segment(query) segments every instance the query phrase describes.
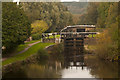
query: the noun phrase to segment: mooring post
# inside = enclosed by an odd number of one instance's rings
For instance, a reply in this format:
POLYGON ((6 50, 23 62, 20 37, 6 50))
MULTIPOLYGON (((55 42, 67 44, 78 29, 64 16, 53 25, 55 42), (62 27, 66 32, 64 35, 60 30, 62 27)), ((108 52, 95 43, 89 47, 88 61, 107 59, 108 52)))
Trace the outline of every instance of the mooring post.
POLYGON ((44 42, 44 34, 42 34, 42 37, 41 42, 44 42))
POLYGON ((54 44, 55 42, 55 34, 53 32, 52 36, 53 34, 54 44))
POLYGON ((50 41, 49 36, 49 32, 47 36, 48 36, 48 43, 50 41))
POLYGON ((93 35, 92 33, 92 37, 93 39, 93 35))

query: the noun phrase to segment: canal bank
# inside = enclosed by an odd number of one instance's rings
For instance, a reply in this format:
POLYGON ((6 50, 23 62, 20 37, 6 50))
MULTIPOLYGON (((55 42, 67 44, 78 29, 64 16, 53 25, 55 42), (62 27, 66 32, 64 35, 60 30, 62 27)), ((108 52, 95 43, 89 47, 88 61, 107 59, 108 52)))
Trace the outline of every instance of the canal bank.
MULTIPOLYGON (((15 73, 20 71, 21 72, 25 73, 23 72, 25 72, 23 68, 23 65, 25 68, 25 66, 33 64, 38 64, 43 65, 47 64, 49 60, 53 60, 51 61, 57 60, 61 60, 59 61, 63 60, 63 55, 59 54, 62 53, 63 49, 62 44, 58 44, 56 45, 52 43, 51 45, 49 42, 49 46, 47 45, 43 47, 45 48, 40 48, 37 52, 36 54, 30 56, 24 60, 14 62, 7 65, 5 65, 2 67, 2 71, 3 77, 3 79, 5 75, 5 79, 7 74, 9 77, 16 77, 14 76, 9 76, 11 72, 15 73)), ((15 76, 18 77, 18 75, 15 76)))
POLYGON ((63 44, 59 44, 47 48, 46 50, 42 50, 38 51, 39 53, 35 55, 30 57, 27 59, 23 61, 20 61, 16 63, 11 64, 13 65, 9 65, 5 68, 4 66, 3 73, 3 78, 57 78, 55 79, 64 78, 96 78, 96 79, 97 80, 97 78, 116 78, 120 77, 118 75, 118 63, 116 62, 111 62, 97 59, 93 56, 94 57, 90 57, 84 58, 86 57, 82 58, 78 56, 71 58, 68 57, 70 56, 64 56, 64 54, 68 54, 63 52, 64 48, 63 49, 63 44), (75 63, 76 65, 73 64, 75 63), (47 49, 47 53, 46 51, 47 49), (75 62, 76 60, 76 64, 75 62), (107 65, 109 66, 106 66, 107 65))
POLYGON ((36 44, 31 47, 26 51, 20 54, 19 54, 7 59, 7 60, 2 61, 2 65, 4 65, 2 66, 10 64, 15 62, 24 60, 33 55, 36 53, 38 53, 36 52, 40 49, 46 48, 44 47, 55 44, 53 43, 42 43, 40 42, 36 44))

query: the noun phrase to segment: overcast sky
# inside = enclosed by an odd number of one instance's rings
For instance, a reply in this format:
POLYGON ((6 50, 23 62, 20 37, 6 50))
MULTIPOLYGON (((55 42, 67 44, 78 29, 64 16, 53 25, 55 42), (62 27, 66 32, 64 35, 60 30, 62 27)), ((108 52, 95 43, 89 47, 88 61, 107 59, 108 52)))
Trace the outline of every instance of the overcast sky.
POLYGON ((79 2, 79 0, 61 0, 61 2, 70 2, 74 1, 79 2))
MULTIPOLYGON (((61 0, 61 2, 73 2, 74 1, 79 2, 79 0, 61 0)), ((13 0, 13 2, 16 2, 21 0, 13 0)))
MULTIPOLYGON (((56 1, 67 2, 74 2, 72 1, 79 2, 88 2, 90 0, 57 0, 56 1)), ((120 1, 120 0, 91 0, 91 2, 116 2, 120 1)), ((47 2, 51 1, 55 1, 55 0, 27 0, 29 2, 39 1, 37 2, 42 1, 47 1, 45 2, 49 1, 47 2)), ((17 2, 22 1, 22 2, 27 1, 25 0, 13 0, 13 2, 17 2)))

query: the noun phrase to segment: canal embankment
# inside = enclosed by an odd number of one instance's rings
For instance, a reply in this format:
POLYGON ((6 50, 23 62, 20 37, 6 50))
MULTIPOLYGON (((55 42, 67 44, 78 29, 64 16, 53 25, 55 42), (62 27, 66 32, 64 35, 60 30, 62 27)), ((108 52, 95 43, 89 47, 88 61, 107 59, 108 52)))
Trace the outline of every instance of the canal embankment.
MULTIPOLYGON (((68 52, 66 53, 62 52, 64 51, 64 45, 62 44, 56 44, 58 45, 53 45, 43 49, 38 50, 38 52, 34 55, 33 55, 25 60, 16 62, 11 65, 4 67, 3 74, 3 78, 20 78, 18 77, 25 78, 58 78, 68 78, 71 74, 71 78, 77 77, 80 78, 88 77, 89 78, 111 78, 118 77, 118 72, 117 74, 118 68, 115 68, 118 66, 117 62, 112 62, 101 60, 97 58, 93 55, 93 57, 90 53, 89 55, 91 55, 86 58, 81 58, 85 60, 82 60, 85 66, 69 66, 68 64, 72 63, 72 62, 77 60, 81 62, 81 61, 80 57, 74 57, 73 61, 69 61, 69 57, 68 59, 67 56, 65 60, 64 54, 68 54, 68 52), (85 76, 82 75, 83 72, 87 75, 85 76), (107 65, 109 66, 106 66, 107 65)), ((84 56, 85 57, 88 55, 84 56)))
POLYGON ((32 46, 26 51, 20 54, 18 54, 3 61, 2 60, 2 64, 3 66, 8 65, 15 62, 24 60, 33 55, 36 53, 38 53, 36 52, 40 49, 43 49, 47 46, 55 44, 53 43, 44 43, 40 42, 32 46))
MULTIPOLYGON (((19 59, 17 62, 17 60, 13 62, 11 60, 11 64, 9 61, 8 63, 10 64, 5 63, 7 64, 3 63, 5 64, 2 68, 3 77, 5 73, 6 75, 7 73, 16 71, 16 72, 21 70, 21 71, 25 72, 22 70, 24 68, 21 66, 32 64, 45 64, 46 62, 47 61, 52 60, 50 61, 58 60, 62 61, 63 59, 63 55, 59 53, 62 53, 63 49, 63 44, 59 44, 49 43, 37 43, 39 44, 35 44, 32 49, 38 48, 35 50, 33 50, 37 53, 32 54, 29 56, 23 59, 19 59)), ((31 53, 33 53, 32 51, 31 53)))

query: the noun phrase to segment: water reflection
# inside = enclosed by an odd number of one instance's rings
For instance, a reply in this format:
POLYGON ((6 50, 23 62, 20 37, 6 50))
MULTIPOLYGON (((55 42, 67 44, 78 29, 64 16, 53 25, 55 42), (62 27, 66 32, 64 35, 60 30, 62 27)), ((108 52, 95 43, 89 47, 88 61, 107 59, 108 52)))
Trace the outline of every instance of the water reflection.
POLYGON ((64 66, 66 69, 70 67, 77 67, 75 68, 80 67, 81 67, 82 71, 84 68, 84 66, 86 66, 84 63, 84 56, 82 55, 78 57, 65 57, 64 61, 65 59, 64 63, 64 66))
POLYGON ((114 62, 104 61, 97 59, 89 59, 85 60, 85 63, 87 64, 87 68, 89 69, 91 75, 92 75, 96 78, 118 78, 119 77, 118 73, 119 74, 118 70, 119 66, 118 68, 118 62, 114 62))
POLYGON ((86 64, 84 62, 84 56, 81 55, 80 57, 75 57, 71 58, 67 57, 66 58, 64 62, 64 69, 62 71, 62 78, 93 78, 92 75, 89 74, 89 70, 87 68, 86 64))
POLYGON ((83 46, 77 47, 74 47, 70 46, 72 47, 68 46, 70 47, 65 47, 64 56, 65 60, 64 58, 64 65, 61 65, 65 68, 62 70, 62 78, 95 78, 91 75, 90 74, 90 73, 88 69, 87 70, 87 66, 85 62, 84 63, 84 59, 83 46), (82 49, 79 48, 81 47, 82 49))
POLYGON ((44 66, 36 64, 31 64, 33 65, 29 65, 29 66, 26 70, 27 77, 30 78, 59 78, 60 76, 60 75, 56 69, 55 69, 51 66, 45 66, 44 64, 44 66))

